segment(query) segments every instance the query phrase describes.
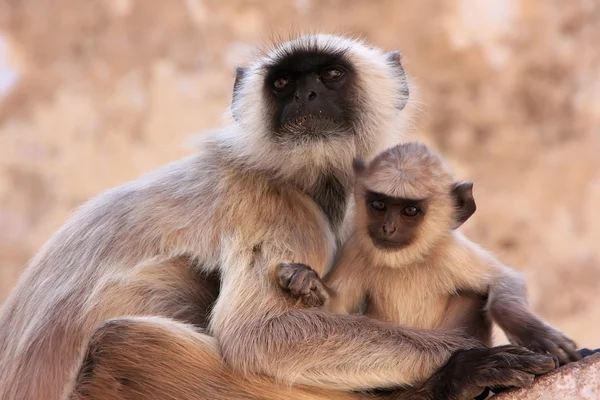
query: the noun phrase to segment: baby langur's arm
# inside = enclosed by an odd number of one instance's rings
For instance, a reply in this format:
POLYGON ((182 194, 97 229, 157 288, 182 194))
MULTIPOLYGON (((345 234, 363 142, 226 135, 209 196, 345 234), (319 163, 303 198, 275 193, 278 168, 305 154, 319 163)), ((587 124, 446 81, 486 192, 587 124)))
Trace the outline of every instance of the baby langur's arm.
POLYGON ((579 360, 581 356, 576 352, 576 344, 562 332, 546 323, 534 314, 528 307, 526 286, 524 281, 519 274, 496 262, 494 266, 495 273, 489 288, 489 297, 487 307, 490 316, 503 330, 511 342, 534 350, 547 352, 557 356, 561 364, 579 360))
MULTIPOLYGON (((574 342, 560 331, 541 320, 529 309, 525 284, 519 274, 500 263, 495 257, 464 237, 460 232, 456 231, 453 237, 456 241, 449 252, 450 258, 454 266, 462 266, 454 269, 454 278, 458 288, 462 288, 488 295, 487 309, 491 318, 503 329, 512 343, 553 354, 557 357, 562 364, 582 358, 576 351, 576 346, 574 342)), ((457 212, 457 220, 454 229, 462 225, 475 211, 476 207, 472 191, 472 183, 468 182, 457 185, 452 192, 456 196, 457 212)))

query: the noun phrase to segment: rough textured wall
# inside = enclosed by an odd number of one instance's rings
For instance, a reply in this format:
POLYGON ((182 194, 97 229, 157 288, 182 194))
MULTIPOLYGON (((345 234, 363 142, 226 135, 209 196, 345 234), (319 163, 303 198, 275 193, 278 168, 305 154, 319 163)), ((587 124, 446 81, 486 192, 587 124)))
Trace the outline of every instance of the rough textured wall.
POLYGON ((570 364, 538 378, 530 388, 510 391, 491 398, 494 400, 543 400, 552 399, 585 400, 596 400, 600 398, 600 355, 586 358, 579 362, 570 364))
POLYGON ((461 0, 360 1, 356 0, 236 1, 198 0, 0 0, 0 302, 7 294, 25 263, 63 222, 72 209, 99 192, 190 152, 183 144, 187 136, 219 125, 230 100, 234 66, 247 60, 256 46, 276 32, 284 34, 291 29, 353 32, 384 48, 403 50, 407 70, 420 89, 412 110, 414 114, 413 134, 439 149, 449 159, 461 178, 474 179, 479 211, 464 227, 469 235, 499 254, 502 259, 527 273, 533 308, 588 347, 600 346, 600 278, 600 3, 595 0, 559 1, 509 0, 484 2, 461 0))

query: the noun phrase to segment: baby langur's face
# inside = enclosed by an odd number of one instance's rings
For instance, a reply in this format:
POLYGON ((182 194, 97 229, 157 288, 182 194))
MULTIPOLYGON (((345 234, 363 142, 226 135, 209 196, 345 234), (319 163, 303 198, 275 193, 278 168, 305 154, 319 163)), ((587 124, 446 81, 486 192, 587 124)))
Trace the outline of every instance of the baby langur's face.
POLYGON ((414 244, 419 248, 426 248, 431 245, 443 235, 461 226, 477 210, 472 190, 474 183, 456 181, 451 170, 438 155, 422 144, 415 141, 395 146, 379 154, 368 165, 360 158, 354 159, 353 166, 356 177, 355 195, 357 199, 357 204, 363 204, 365 214, 360 213, 361 219, 375 247, 383 251, 398 251, 414 244))
POLYGON ((411 244, 415 239, 417 234, 418 228, 422 223, 426 215, 428 203, 428 199, 413 199, 394 197, 379 193, 367 191, 365 197, 365 202, 368 219, 367 227, 369 235, 376 247, 382 250, 392 251, 399 250, 411 244))

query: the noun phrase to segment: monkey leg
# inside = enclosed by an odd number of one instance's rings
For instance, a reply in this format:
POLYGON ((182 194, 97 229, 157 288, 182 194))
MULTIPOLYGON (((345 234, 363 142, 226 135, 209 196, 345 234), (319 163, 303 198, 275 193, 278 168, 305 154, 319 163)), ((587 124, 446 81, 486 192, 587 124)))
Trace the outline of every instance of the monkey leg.
POLYGON ((167 399, 178 400, 205 399, 218 400, 223 399, 272 400, 296 399, 301 400, 328 399, 351 400, 364 398, 359 394, 345 393, 307 387, 278 384, 272 379, 259 376, 242 377, 233 373, 224 363, 215 339, 208 335, 200 333, 188 325, 157 317, 131 317, 107 321, 95 331, 90 341, 84 361, 77 376, 70 400, 118 400, 167 399))

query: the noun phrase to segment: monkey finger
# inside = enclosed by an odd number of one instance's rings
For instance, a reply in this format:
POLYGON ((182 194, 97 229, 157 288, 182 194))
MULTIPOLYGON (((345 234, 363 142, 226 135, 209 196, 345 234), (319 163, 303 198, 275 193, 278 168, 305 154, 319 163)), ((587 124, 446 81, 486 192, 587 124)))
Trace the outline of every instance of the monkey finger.
POLYGON ((320 302, 324 303, 329 300, 329 294, 323 282, 316 280, 312 279, 308 284, 308 293, 318 298, 320 302))
POLYGON ((276 275, 277 273, 277 278, 279 285, 283 288, 288 288, 294 272, 294 269, 287 263, 280 263, 277 268, 276 275))
POLYGON ((519 345, 515 345, 511 344, 509 345, 503 345, 485 349, 483 355, 491 359, 494 359, 505 364, 511 360, 518 360, 517 356, 528 357, 538 355, 530 349, 519 345))
POLYGON ((581 360, 582 358, 578 351, 574 342, 570 341, 571 342, 559 342, 559 347, 565 352, 569 359, 569 361, 573 362, 581 360))
POLYGON ((311 290, 317 297, 321 303, 321 305, 325 305, 329 302, 330 298, 329 294, 323 282, 317 281, 318 282, 314 282, 314 288, 311 288, 311 290))
POLYGON ((488 349, 488 354, 502 354, 507 353, 515 355, 532 355, 533 353, 532 351, 526 348, 521 345, 515 344, 511 344, 509 345, 505 345, 493 347, 488 349))
POLYGON ((303 294, 307 294, 312 293, 318 297, 322 297, 320 293, 323 289, 323 284, 321 280, 318 276, 315 271, 307 271, 303 279, 302 292, 303 294))
POLYGON ((521 370, 521 371, 537 375, 540 375, 548 372, 556 368, 555 357, 548 354, 535 353, 531 352, 528 354, 508 354, 503 356, 495 365, 499 367, 504 367, 521 370))
POLYGON ((523 371, 537 375, 541 375, 556 369, 559 364, 556 356, 549 354, 536 354, 529 356, 521 356, 517 362, 516 368, 523 371))
POLYGON ((569 358, 566 352, 565 352, 557 345, 553 341, 549 339, 543 339, 540 341, 544 350, 558 357, 561 366, 569 362, 569 358))
POLYGON ((545 353, 536 353, 521 346, 507 345, 486 349, 481 358, 487 360, 487 366, 495 368, 509 368, 516 369, 535 374, 543 374, 555 368, 556 366, 554 357, 545 353))
POLYGON ((469 383, 484 387, 514 387, 518 388, 529 387, 534 381, 535 375, 524 371, 508 368, 487 368, 474 373, 469 379, 469 383))
POLYGON ((577 349, 577 345, 572 339, 561 333, 559 339, 556 341, 558 345, 567 355, 570 361, 577 361, 582 358, 577 349))
POLYGON ((301 271, 298 271, 292 279, 289 286, 290 291, 295 295, 300 296, 310 294, 311 279, 314 279, 310 273, 310 271, 305 270, 301 271))
POLYGON ((528 349, 538 354, 540 354, 552 357, 552 358, 557 369, 560 365, 560 361, 558 357, 555 354, 548 352, 544 345, 541 344, 537 342, 534 342, 528 346, 528 349))
POLYGON ((570 346, 573 348, 577 348, 578 347, 575 341, 568 337, 569 336, 563 335, 563 341, 564 341, 570 346))
POLYGON ((560 366, 560 362, 557 356, 553 354, 549 353, 545 353, 549 355, 553 358, 555 364, 555 368, 558 368, 560 366))

